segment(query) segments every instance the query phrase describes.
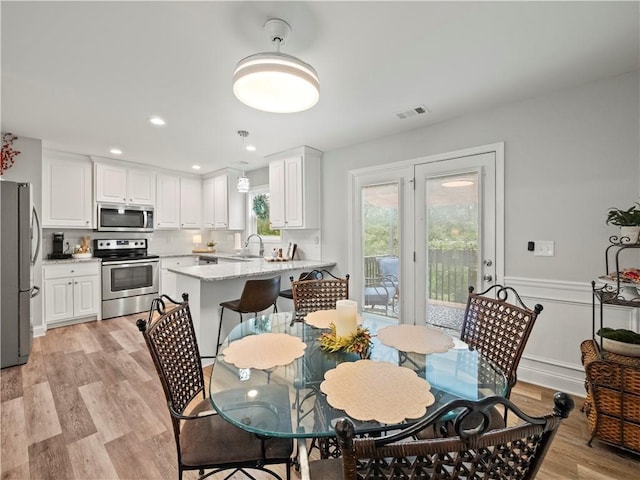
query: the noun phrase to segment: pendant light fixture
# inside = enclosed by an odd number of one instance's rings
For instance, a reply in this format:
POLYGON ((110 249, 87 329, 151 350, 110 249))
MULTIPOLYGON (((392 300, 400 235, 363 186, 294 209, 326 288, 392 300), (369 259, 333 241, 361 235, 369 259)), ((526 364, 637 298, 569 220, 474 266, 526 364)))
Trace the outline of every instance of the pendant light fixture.
MULTIPOLYGON (((243 165, 242 171, 242 175, 237 179, 237 191, 241 193, 247 193, 250 188, 250 182, 249 178, 245 176, 244 165, 248 162, 241 160, 241 162, 243 165)), ((244 153, 246 149, 245 144, 245 139, 249 135, 248 131, 244 130, 240 130, 236 133, 242 138, 242 152, 244 153)))
POLYGON ((280 46, 284 44, 292 28, 283 20, 275 18, 269 20, 265 23, 264 28, 271 42, 275 44, 277 51, 254 54, 239 61, 233 75, 233 90, 236 97, 243 103, 258 110, 275 113, 290 113, 304 111, 314 106, 319 101, 319 81, 317 73, 312 66, 293 56, 281 53, 280 46))

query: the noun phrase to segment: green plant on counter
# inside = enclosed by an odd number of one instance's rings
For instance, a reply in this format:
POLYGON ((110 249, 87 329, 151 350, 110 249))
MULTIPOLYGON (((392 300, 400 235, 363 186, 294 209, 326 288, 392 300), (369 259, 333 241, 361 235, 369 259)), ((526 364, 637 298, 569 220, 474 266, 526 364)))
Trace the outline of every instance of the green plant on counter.
POLYGON ((207 246, 210 247, 214 247, 216 246, 216 242, 213 242, 211 241, 207 243, 207 246))
POLYGON ((640 344, 640 334, 630 330, 626 329, 616 329, 605 327, 598 330, 597 334, 604 338, 617 341, 624 343, 635 344, 640 344))
POLYGON ((330 323, 330 333, 323 333, 319 340, 321 349, 331 353, 341 351, 359 354, 360 358, 366 358, 370 355, 371 341, 371 335, 368 329, 358 326, 356 332, 351 337, 337 337, 335 323, 330 323))
POLYGON ((613 207, 609 209, 606 221, 605 223, 620 226, 640 226, 640 204, 636 202, 629 209, 625 210, 613 207))

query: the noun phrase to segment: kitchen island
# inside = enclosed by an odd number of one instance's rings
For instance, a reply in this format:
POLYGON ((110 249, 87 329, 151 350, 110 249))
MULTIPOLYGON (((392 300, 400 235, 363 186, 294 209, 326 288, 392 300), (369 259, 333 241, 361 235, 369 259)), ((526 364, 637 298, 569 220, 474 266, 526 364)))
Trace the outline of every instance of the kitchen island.
MULTIPOLYGON (((219 303, 240 298, 246 280, 269 278, 280 274, 282 290, 290 288, 290 277, 298 278, 301 272, 317 269, 331 269, 336 266, 336 262, 311 260, 298 260, 282 262, 269 262, 261 258, 250 259, 237 257, 237 261, 223 261, 216 264, 172 268, 168 269, 177 275, 177 292, 189 293, 189 304, 201 356, 215 356, 221 309, 219 303)), ((223 320, 221 338, 224 339, 234 326, 239 323, 239 313, 226 310, 223 320)), ((293 309, 290 300, 279 298, 277 307, 280 311, 293 309)))

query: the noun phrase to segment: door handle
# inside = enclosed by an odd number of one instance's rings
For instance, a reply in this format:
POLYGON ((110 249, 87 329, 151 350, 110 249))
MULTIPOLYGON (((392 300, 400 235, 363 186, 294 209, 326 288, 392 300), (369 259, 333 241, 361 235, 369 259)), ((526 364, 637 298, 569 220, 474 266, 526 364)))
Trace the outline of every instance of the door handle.
POLYGON ((484 265, 489 267, 492 266, 493 263, 492 260, 488 259, 484 260, 483 263, 484 265))
POLYGON ((488 274, 486 274, 483 276, 483 280, 487 282, 489 282, 493 281, 493 279, 492 275, 488 274))

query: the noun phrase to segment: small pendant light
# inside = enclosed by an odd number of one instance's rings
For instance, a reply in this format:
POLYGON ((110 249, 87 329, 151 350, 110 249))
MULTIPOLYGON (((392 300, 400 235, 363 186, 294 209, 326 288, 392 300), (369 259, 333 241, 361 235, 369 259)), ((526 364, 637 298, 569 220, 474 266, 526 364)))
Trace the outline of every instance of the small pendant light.
MULTIPOLYGON (((243 165, 242 171, 242 175, 237 179, 237 191, 241 193, 247 193, 250 188, 250 182, 249 178, 245 176, 244 167, 245 161, 240 161, 243 165)), ((240 130, 236 133, 242 138, 242 152, 245 152, 246 148, 245 143, 245 138, 249 135, 248 131, 244 130, 240 130)))

